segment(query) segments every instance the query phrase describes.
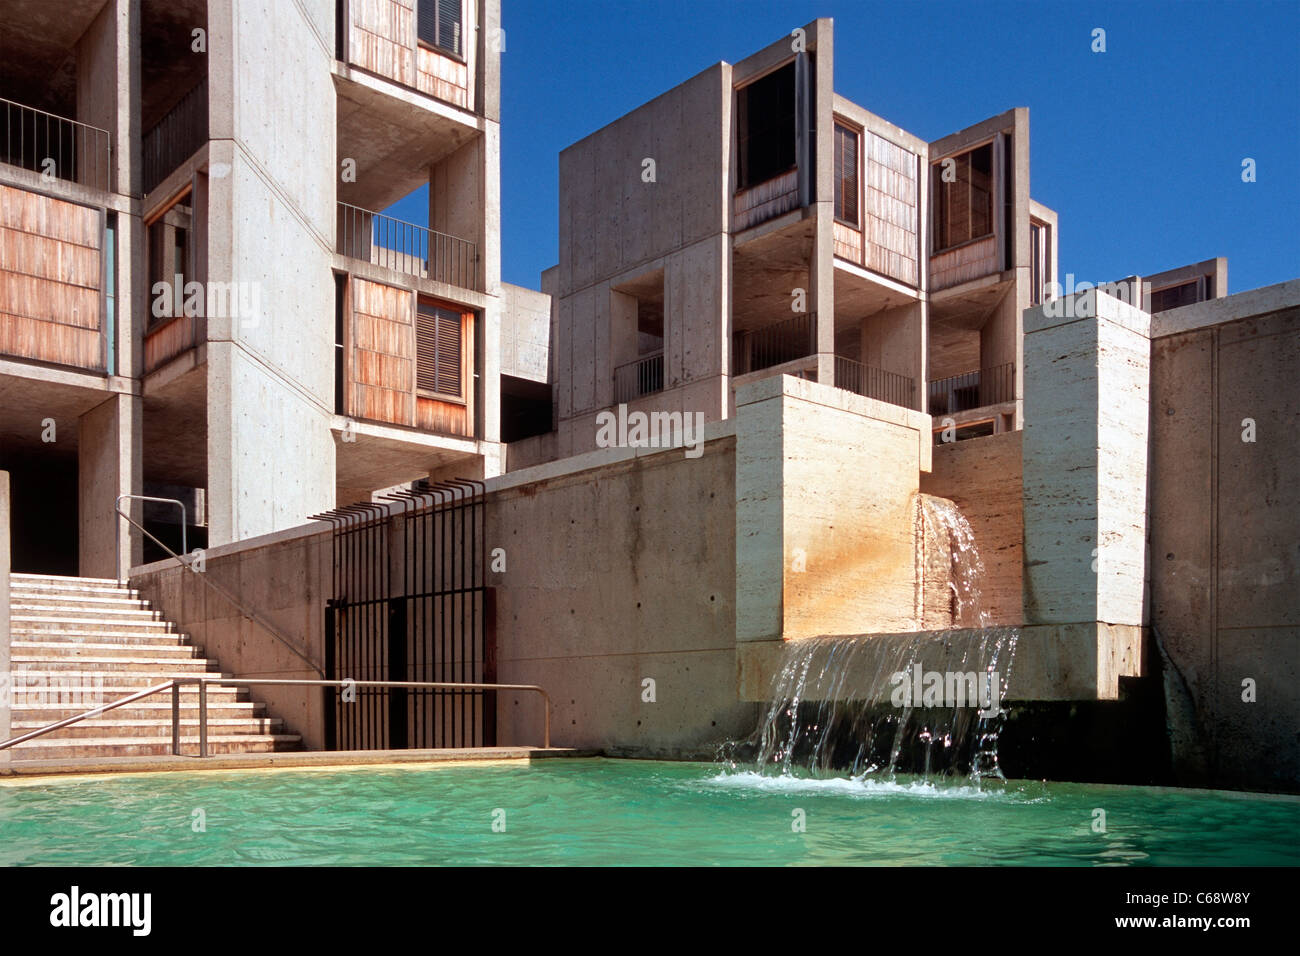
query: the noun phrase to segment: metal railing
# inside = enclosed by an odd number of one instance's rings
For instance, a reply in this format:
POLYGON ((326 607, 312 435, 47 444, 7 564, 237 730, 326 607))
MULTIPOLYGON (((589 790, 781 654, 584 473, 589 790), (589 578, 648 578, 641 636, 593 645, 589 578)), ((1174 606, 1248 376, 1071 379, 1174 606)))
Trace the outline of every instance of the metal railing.
POLYGON ((334 687, 342 688, 371 687, 465 691, 486 691, 509 690, 535 692, 542 695, 544 704, 544 749, 550 749, 551 700, 548 693, 538 685, 435 682, 420 682, 239 678, 184 677, 173 678, 110 703, 0 742, 0 750, 7 749, 156 694, 172 691, 171 724, 172 754, 181 756, 180 713, 180 692, 183 687, 196 685, 198 692, 199 758, 208 757, 207 690, 208 685, 237 687, 272 686, 334 687))
POLYGON ((336 241, 336 253, 405 274, 478 291, 483 291, 477 247, 475 243, 339 201, 336 241))
MULTIPOLYGON (((183 568, 194 574, 210 589, 223 598, 237 610, 243 618, 255 624, 286 646, 292 653, 307 664, 313 671, 324 676, 323 669, 298 647, 296 643, 281 633, 279 629, 256 613, 245 608, 234 595, 210 579, 205 572, 195 568, 193 564, 185 559, 128 515, 121 511, 120 506, 115 506, 115 511, 119 518, 125 520, 160 547, 183 568)), ((118 581, 124 580, 121 574, 120 561, 120 546, 118 552, 118 581)))
POLYGON ((638 397, 662 391, 664 387, 664 353, 660 351, 617 367, 614 371, 614 383, 615 403, 625 403, 638 397))
POLYGON ((48 173, 56 178, 103 191, 110 190, 111 141, 109 131, 1 98, 0 99, 0 161, 39 173, 48 173))
MULTIPOLYGON (((177 505, 181 512, 181 527, 182 547, 181 554, 188 554, 187 537, 188 514, 185 505, 181 500, 173 498, 165 498, 128 494, 118 495, 115 504, 115 511, 124 517, 120 507, 123 500, 128 499, 144 502, 151 502, 177 505)), ((124 580, 122 572, 121 541, 121 521, 115 523, 116 579, 120 581, 124 580)))
POLYGON ((863 364, 843 356, 835 356, 834 380, 835 386, 859 395, 910 409, 917 409, 917 392, 915 380, 907 376, 863 364))
POLYGON ((1002 365, 968 372, 929 382, 928 388, 928 413, 932 415, 953 414, 1008 402, 1015 400, 1015 367, 1013 362, 1002 365))
POLYGON ((149 193, 208 141, 208 82, 206 77, 182 97, 170 111, 144 135, 142 153, 142 175, 144 192, 149 193))
POLYGON ((742 331, 735 335, 733 365, 733 375, 741 375, 769 368, 816 354, 817 313, 811 312, 796 314, 787 319, 759 329, 742 331))

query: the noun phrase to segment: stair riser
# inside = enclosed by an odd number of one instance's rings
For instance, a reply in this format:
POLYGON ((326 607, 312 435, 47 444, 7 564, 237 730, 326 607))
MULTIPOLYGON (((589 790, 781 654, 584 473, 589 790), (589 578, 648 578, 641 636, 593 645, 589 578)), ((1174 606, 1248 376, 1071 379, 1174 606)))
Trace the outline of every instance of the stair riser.
POLYGON ((183 647, 197 652, 199 648, 195 645, 187 643, 189 636, 177 633, 124 634, 107 632, 78 633, 74 632, 52 632, 35 634, 14 632, 13 639, 17 642, 38 643, 44 646, 77 646, 87 644, 108 644, 146 648, 183 647))
POLYGON ((34 594, 23 594, 11 591, 11 607, 33 608, 53 610, 108 611, 115 614, 127 612, 148 612, 153 610, 147 601, 138 598, 86 596, 76 598, 60 595, 34 594))
POLYGON ((27 597, 58 598, 73 602, 84 599, 140 600, 140 593, 137 589, 89 588, 74 587, 70 588, 60 587, 45 587, 16 582, 11 579, 11 594, 14 601, 27 597))
POLYGON ((59 660, 68 659, 141 658, 171 662, 197 659, 201 656, 193 645, 166 645, 108 644, 46 642, 24 642, 16 641, 10 646, 13 661, 25 659, 59 660))
MULTIPOLYGON (((170 729, 170 705, 166 704, 161 708, 139 708, 132 706, 121 707, 108 712, 97 718, 89 718, 84 722, 88 726, 99 726, 104 720, 143 721, 162 720, 170 729)), ((84 709, 53 707, 15 707, 12 712, 14 721, 22 721, 39 728, 83 713, 84 709)), ((263 719, 264 706, 259 703, 226 701, 221 703, 209 701, 208 712, 210 720, 225 719, 263 719)), ((185 705, 180 710, 182 719, 197 721, 199 713, 196 705, 185 705)))
MULTIPOLYGON (((93 683, 77 684, 66 683, 55 686, 45 684, 12 689, 11 698, 15 711, 19 708, 69 710, 71 715, 103 706, 142 690, 163 683, 163 679, 142 682, 138 677, 130 679, 123 686, 111 686, 106 682, 99 686, 93 683)), ((249 700, 247 688, 209 687, 207 695, 210 705, 249 700)), ((171 690, 167 689, 141 700, 170 704, 171 690)), ((192 686, 182 690, 182 702, 197 701, 198 691, 192 686)))
MULTIPOLYGON (((76 739, 101 739, 106 736, 117 737, 142 737, 156 739, 160 737, 170 737, 171 729, 170 721, 146 721, 135 724, 127 723, 109 727, 88 722, 51 732, 38 740, 45 741, 76 739)), ((283 723, 277 719, 227 719, 209 718, 209 735, 264 735, 281 733, 283 723)), ((183 718, 181 725, 182 738, 197 737, 199 724, 197 718, 189 720, 183 718)), ((30 726, 15 723, 12 732, 14 736, 37 729, 44 725, 34 724, 30 726)))
MULTIPOLYGON (((90 740, 54 746, 45 745, 39 740, 12 748, 11 753, 15 761, 47 759, 57 760, 135 756, 163 756, 171 754, 171 743, 169 737, 166 741, 144 742, 125 744, 96 744, 90 740)), ((209 738, 208 747, 209 755, 267 753, 298 749, 301 741, 271 741, 254 738, 245 740, 236 737, 222 740, 209 738)), ((198 753, 198 739, 182 737, 182 754, 194 756, 198 753)))
POLYGON ((70 633, 77 634, 92 634, 104 632, 122 635, 159 636, 175 633, 173 625, 169 622, 99 622, 87 620, 58 621, 52 620, 18 620, 11 618, 11 628, 14 636, 70 633))
POLYGON ((11 618, 22 621, 67 620, 91 620, 104 623, 138 624, 163 620, 160 612, 146 609, 116 609, 96 607, 72 606, 60 606, 52 605, 47 607, 24 605, 11 601, 11 618))
MULTIPOLYGON (((111 663, 73 661, 50 661, 14 662, 12 670, 17 675, 36 673, 44 675, 83 674, 88 670, 104 680, 104 686, 109 686, 108 681, 118 679, 140 689, 177 677, 210 677, 223 676, 216 664, 209 662, 180 661, 176 662, 135 662, 115 661, 111 663)), ((41 677, 44 683, 58 683, 54 677, 41 677)), ((78 677, 73 680, 81 684, 87 682, 88 678, 78 677)))

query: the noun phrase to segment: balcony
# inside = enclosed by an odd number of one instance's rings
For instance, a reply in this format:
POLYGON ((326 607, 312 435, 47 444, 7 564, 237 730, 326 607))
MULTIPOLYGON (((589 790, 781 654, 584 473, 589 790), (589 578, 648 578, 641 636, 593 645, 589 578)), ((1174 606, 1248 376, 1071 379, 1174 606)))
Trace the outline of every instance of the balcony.
POLYGON ((406 275, 480 292, 484 291, 478 251, 475 243, 345 203, 339 202, 335 252, 346 257, 406 275))
POLYGON ((733 375, 737 376, 759 371, 815 355, 816 351, 817 313, 798 313, 789 318, 758 329, 746 330, 737 333, 734 340, 733 375))
POLYGON ((854 360, 841 356, 835 356, 835 386, 859 395, 909 409, 918 410, 916 382, 913 378, 871 366, 864 365, 854 360))
POLYGON ((664 386, 664 358, 662 350, 616 368, 614 386, 616 404, 623 404, 642 396, 662 391, 664 386))
POLYGON ((4 99, 0 99, 0 162, 16 166, 104 192, 109 191, 111 176, 110 135, 108 131, 4 99))
POLYGON ((968 372, 930 382, 928 388, 928 411, 932 416, 950 415, 1015 401, 1015 367, 1013 362, 1002 365, 968 372))
POLYGON ((180 99, 172 109, 143 136, 142 172, 144 192, 149 193, 159 186, 167 176, 178 168, 208 141, 208 83, 206 77, 180 99))

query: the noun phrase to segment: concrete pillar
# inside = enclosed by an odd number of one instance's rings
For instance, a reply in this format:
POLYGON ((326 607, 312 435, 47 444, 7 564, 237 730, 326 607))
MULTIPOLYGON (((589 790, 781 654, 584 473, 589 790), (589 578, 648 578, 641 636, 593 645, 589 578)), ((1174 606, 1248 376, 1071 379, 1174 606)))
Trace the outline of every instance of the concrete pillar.
MULTIPOLYGON (((9 477, 8 472, 0 471, 0 741, 11 737, 11 708, 12 694, 10 608, 10 513, 11 507, 9 477)), ((0 765, 8 763, 10 754, 8 750, 0 751, 0 765)))
POLYGON ((1094 289, 1050 302, 1024 312, 1025 395, 1024 464, 1024 609, 1028 624, 1061 624, 1091 622, 1137 626, 1145 624, 1147 474, 1150 361, 1150 315, 1094 289))
MULTIPOLYGON (((120 546, 117 542, 117 517, 113 508, 119 494, 140 494, 142 490, 142 400, 137 396, 118 394, 90 410, 79 418, 79 574, 89 577, 116 577, 119 560, 124 577, 131 565, 141 563, 142 543, 139 533, 123 525, 120 546)), ((138 505, 129 512, 136 521, 141 520, 138 505)))

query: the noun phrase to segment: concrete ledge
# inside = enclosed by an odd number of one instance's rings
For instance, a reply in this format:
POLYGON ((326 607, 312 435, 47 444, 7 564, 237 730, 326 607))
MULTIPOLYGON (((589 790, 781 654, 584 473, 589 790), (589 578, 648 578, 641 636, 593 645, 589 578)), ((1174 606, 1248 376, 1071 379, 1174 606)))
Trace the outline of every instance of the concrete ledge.
POLYGON ((1150 335, 1154 338, 1177 334, 1300 305, 1300 278, 1158 313, 1152 317, 1150 335))
MULTIPOLYGON (((1006 697, 1010 701, 1116 700, 1119 695, 1119 677, 1142 677, 1143 628, 1097 622, 1058 625, 1020 627, 1006 697)), ((769 701, 773 679, 780 671, 785 652, 793 643, 803 647, 821 641, 829 651, 831 636, 791 642, 773 641, 742 643, 737 646, 737 689, 740 700, 769 701)), ((986 635, 979 628, 918 632, 932 639, 915 662, 926 671, 981 671, 988 665, 980 645, 986 635)), ((826 675, 823 680, 811 679, 805 688, 804 699, 821 701, 834 686, 836 699, 866 699, 879 657, 856 657, 859 672, 841 675, 839 670, 820 666, 816 657, 808 673, 826 675)), ((917 639, 918 633, 860 635, 896 648, 917 639)), ((878 700, 888 700, 887 685, 878 700)), ((998 664, 1005 678, 1005 660, 998 664)))
POLYGON ((92 758, 63 761, 42 760, 16 761, 0 767, 0 778, 53 776, 57 775, 146 773, 250 769, 321 768, 344 768, 368 766, 467 763, 513 760, 524 761, 559 757, 570 758, 599 756, 599 751, 564 748, 494 747, 495 748, 272 753, 214 756, 205 759, 191 756, 92 758))

